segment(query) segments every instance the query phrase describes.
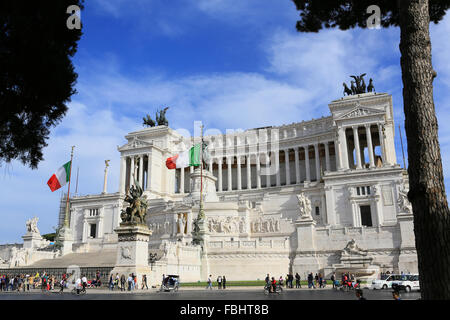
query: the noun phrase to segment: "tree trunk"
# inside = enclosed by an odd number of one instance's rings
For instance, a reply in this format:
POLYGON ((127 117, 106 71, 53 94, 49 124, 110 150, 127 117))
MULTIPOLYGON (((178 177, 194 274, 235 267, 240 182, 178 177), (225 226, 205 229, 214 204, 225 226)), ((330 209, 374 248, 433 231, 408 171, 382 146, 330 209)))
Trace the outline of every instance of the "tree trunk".
POLYGON ((429 0, 399 0, 401 39, 400 44, 405 120, 405 128, 408 145, 408 169, 410 190, 408 196, 413 208, 414 218, 414 228, 420 278, 421 294, 423 299, 450 299, 450 214, 446 197, 438 136, 438 127, 433 98, 433 80, 435 76, 431 60, 431 44, 429 32, 430 17, 429 17, 429 0))

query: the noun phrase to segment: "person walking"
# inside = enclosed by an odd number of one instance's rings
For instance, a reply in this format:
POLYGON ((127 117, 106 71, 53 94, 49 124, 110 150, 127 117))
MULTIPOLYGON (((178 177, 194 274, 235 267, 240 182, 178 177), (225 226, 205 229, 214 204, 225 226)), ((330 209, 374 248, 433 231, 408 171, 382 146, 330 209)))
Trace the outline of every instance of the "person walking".
POLYGON ((222 287, 222 277, 219 275, 217 279, 218 289, 220 290, 222 287))
POLYGON ((224 275, 222 278, 222 285, 223 289, 226 289, 226 279, 224 275))
POLYGON ((85 275, 83 275, 81 281, 82 279, 82 291, 85 292, 86 292, 87 284, 87 279, 85 275))
POLYGON ((144 288, 144 285, 148 291, 147 280, 147 278, 145 274, 142 276, 142 286, 141 290, 145 289, 144 288))
POLYGON ((120 278, 121 290, 121 291, 125 291, 126 279, 124 274, 122 274, 120 278))
POLYGON ((131 291, 132 289, 133 283, 134 283, 133 279, 132 274, 129 274, 129 276, 127 280, 128 282, 128 291, 131 291))
POLYGON ((111 273, 109 280, 109 288, 112 292, 114 288, 114 286, 113 273, 112 275, 111 273))
POLYGON ((301 284, 300 281, 301 279, 299 274, 297 272, 295 276, 296 284, 296 288, 301 288, 301 284))
POLYGON ((64 276, 60 282, 60 288, 59 293, 62 294, 65 286, 66 285, 66 281, 64 276))
POLYGON ((212 283, 211 276, 210 274, 207 280, 207 285, 206 289, 211 289, 212 291, 212 283))
POLYGON ((363 290, 359 289, 356 289, 355 292, 355 294, 358 300, 366 300, 366 299, 363 295, 363 290))
POLYGON ((323 288, 323 280, 322 275, 323 274, 319 273, 319 288, 323 288))
POLYGON ((335 289, 336 285, 335 284, 336 276, 334 271, 331 277, 331 278, 333 289, 335 289))

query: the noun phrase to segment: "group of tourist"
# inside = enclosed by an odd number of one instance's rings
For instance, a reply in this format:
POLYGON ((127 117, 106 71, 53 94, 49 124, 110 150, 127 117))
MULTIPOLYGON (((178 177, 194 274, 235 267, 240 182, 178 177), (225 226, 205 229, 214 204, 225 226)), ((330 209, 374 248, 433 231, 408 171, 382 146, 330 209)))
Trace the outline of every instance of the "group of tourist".
POLYGON ((320 288, 325 288, 327 284, 327 282, 326 280, 321 273, 316 273, 314 276, 312 272, 310 274, 309 272, 307 279, 308 283, 308 287, 309 289, 313 288, 316 289, 317 287, 320 288))
MULTIPOLYGON (((225 276, 218 276, 218 278, 216 280, 217 285, 218 289, 226 289, 226 286, 227 280, 225 276)), ((206 289, 211 289, 211 291, 213 286, 212 281, 212 275, 209 275, 208 279, 207 280, 207 284, 206 289)))
POLYGON ((32 289, 41 288, 44 292, 45 290, 49 291, 54 289, 56 282, 56 277, 52 275, 49 275, 44 272, 41 276, 39 273, 32 275, 27 274, 11 275, 5 274, 0 276, 0 291, 16 291, 21 292, 30 291, 30 287, 32 289))
MULTIPOLYGON (((129 274, 127 278, 124 274, 119 275, 119 273, 116 273, 115 275, 111 273, 109 279, 109 290, 114 291, 114 289, 116 289, 122 291, 133 291, 138 289, 137 276, 133 273, 129 274)), ((141 285, 141 291, 145 288, 148 290, 147 276, 144 274, 143 276, 142 274, 141 285)))

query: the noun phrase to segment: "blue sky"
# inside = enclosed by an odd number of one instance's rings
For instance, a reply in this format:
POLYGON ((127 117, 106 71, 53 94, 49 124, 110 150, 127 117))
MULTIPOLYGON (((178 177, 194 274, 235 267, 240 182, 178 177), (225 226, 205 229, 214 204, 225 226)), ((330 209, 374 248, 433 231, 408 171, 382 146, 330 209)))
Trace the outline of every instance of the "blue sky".
MULTIPOLYGON (((168 117, 172 129, 184 128, 193 131, 193 121, 202 120, 207 128, 214 128, 223 132, 227 129, 244 129, 269 125, 280 125, 329 115, 328 102, 342 96, 342 82, 349 82, 349 75, 366 73, 373 78, 377 92, 387 92, 393 95, 396 126, 397 163, 402 163, 398 126, 404 127, 398 29, 366 30, 357 29, 349 31, 328 30, 315 34, 300 34, 295 31, 297 12, 291 0, 170 0, 88 0, 82 13, 83 34, 74 62, 78 75, 77 94, 73 96, 66 117, 53 131, 44 152, 44 160, 35 171, 14 162, 0 167, 0 216, 1 222, 0 243, 21 242, 26 220, 34 216, 39 216, 38 226, 42 233, 52 232, 52 226, 57 225, 60 191, 51 193, 46 183, 55 170, 69 159, 71 146, 76 145, 73 172, 80 170, 78 190, 81 195, 102 192, 104 160, 111 159, 108 191, 114 192, 118 189, 119 157, 117 146, 125 143, 124 135, 142 128, 142 117, 147 113, 153 114, 160 105, 169 105, 168 117)), ((432 25, 433 63, 438 75, 435 81, 434 93, 445 176, 448 187, 450 172, 450 127, 444 126, 450 119, 450 112, 447 106, 450 96, 450 66, 448 59, 450 48, 450 18, 446 17, 438 26, 432 25)))

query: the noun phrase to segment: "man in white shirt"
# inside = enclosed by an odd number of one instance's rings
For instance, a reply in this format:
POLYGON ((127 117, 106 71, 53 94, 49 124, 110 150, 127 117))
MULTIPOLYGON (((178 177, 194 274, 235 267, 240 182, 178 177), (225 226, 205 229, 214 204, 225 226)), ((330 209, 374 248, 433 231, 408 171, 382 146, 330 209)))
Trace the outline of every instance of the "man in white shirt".
POLYGON ((87 278, 83 275, 82 279, 81 279, 82 281, 82 285, 84 293, 86 291, 87 283, 87 278))
POLYGON ((75 283, 76 288, 77 292, 78 295, 80 292, 80 290, 82 286, 81 282, 83 281, 79 278, 78 277, 75 283))

